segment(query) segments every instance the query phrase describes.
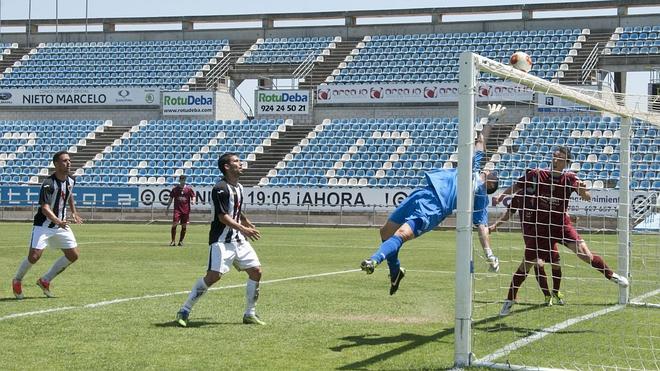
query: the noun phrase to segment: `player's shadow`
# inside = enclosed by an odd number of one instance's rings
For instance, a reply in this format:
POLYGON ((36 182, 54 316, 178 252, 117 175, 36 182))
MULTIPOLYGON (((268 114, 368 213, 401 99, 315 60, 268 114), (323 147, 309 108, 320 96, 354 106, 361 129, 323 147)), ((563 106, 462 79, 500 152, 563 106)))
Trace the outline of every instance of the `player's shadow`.
MULTIPOLYGON (((371 357, 361 361, 351 363, 338 368, 342 370, 364 369, 376 363, 383 361, 432 342, 438 341, 454 333, 454 328, 448 328, 430 335, 421 335, 409 333, 403 333, 399 335, 389 336, 380 336, 377 334, 370 334, 344 337, 339 339, 350 343, 332 347, 329 349, 336 352, 340 352, 345 349, 360 346, 378 345, 404 343, 399 347, 371 357)), ((491 322, 497 321, 500 317, 495 316, 480 320, 474 323, 481 325, 491 322)))
POLYGON ((25 297, 22 299, 17 299, 13 297, 8 297, 4 298, 0 298, 0 302, 14 302, 30 300, 47 300, 52 301, 58 298, 56 297, 52 298, 42 297, 25 297))
MULTIPOLYGON (((194 321, 189 321, 186 328, 198 328, 214 326, 233 325, 242 325, 242 323, 234 322, 218 322, 212 321, 196 320, 194 321)), ((170 321, 162 323, 158 323, 152 324, 156 327, 166 328, 171 327, 179 327, 175 321, 170 321)))

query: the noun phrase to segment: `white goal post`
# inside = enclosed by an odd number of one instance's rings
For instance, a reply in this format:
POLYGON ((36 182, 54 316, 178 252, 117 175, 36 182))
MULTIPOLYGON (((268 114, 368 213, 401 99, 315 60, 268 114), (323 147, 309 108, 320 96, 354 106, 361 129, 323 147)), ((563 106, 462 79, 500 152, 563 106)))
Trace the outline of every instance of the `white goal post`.
MULTIPOLYGON (((633 129, 633 120, 641 120, 660 127, 660 115, 641 111, 622 105, 615 94, 577 89, 539 78, 506 65, 470 52, 463 52, 459 59, 459 99, 458 114, 459 118, 458 141, 458 188, 456 234, 455 326, 455 346, 454 359, 456 367, 480 366, 513 369, 528 367, 490 362, 479 362, 473 351, 473 311, 475 270, 473 255, 473 241, 472 212, 473 208, 472 161, 474 150, 476 101, 478 93, 478 76, 482 72, 525 86, 535 93, 550 95, 620 117, 620 176, 618 193, 619 197, 616 237, 618 251, 615 271, 622 276, 628 277, 630 272, 630 232, 631 196, 630 188, 631 178, 631 133, 633 129)), ((618 306, 632 305, 628 288, 619 287, 618 306)), ((506 272, 509 278, 512 272, 506 272)))

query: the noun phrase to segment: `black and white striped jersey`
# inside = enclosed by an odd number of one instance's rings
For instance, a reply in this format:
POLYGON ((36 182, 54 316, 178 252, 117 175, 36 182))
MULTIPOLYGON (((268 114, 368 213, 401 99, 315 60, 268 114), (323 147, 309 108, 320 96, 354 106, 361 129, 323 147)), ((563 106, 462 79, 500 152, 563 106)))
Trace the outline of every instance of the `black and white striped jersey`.
POLYGON ((37 212, 34 217, 33 225, 51 228, 55 228, 58 226, 47 218, 42 209, 43 205, 48 204, 52 212, 61 220, 66 220, 66 211, 69 199, 72 193, 73 187, 75 183, 75 179, 68 176, 64 182, 56 178, 55 174, 53 174, 43 181, 39 195, 39 207, 37 212))
POLYGON ((235 222, 240 223, 241 214, 243 199, 243 186, 239 183, 234 186, 230 184, 223 178, 213 188, 211 192, 211 196, 213 204, 213 219, 211 223, 211 228, 209 234, 209 245, 218 242, 222 243, 239 242, 244 242, 245 238, 242 233, 229 226, 226 225, 219 220, 218 215, 225 214, 229 215, 235 222))

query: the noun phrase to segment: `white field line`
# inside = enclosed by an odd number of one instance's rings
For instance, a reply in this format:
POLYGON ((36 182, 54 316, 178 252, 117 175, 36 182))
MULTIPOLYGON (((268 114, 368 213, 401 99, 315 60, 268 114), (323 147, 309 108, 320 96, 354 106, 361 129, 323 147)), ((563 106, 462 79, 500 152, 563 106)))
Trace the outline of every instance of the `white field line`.
MULTIPOLYGON (((72 306, 25 312, 12 314, 0 317, 0 321, 21 317, 33 316, 55 312, 64 311, 68 311, 78 309, 90 309, 110 305, 140 300, 173 296, 178 295, 187 294, 191 291, 180 291, 168 293, 147 295, 136 297, 122 298, 94 303, 78 306, 72 306)), ((321 277, 348 273, 359 272, 361 269, 353 269, 349 270, 299 276, 262 281, 261 284, 266 284, 290 281, 321 277)), ((236 284, 227 286, 215 287, 210 288, 209 291, 222 290, 244 287, 247 284, 236 284)))
MULTIPOLYGON (((521 339, 509 344, 498 350, 474 362, 475 365, 480 364, 487 365, 492 364, 493 361, 509 354, 510 353, 531 343, 541 339, 546 336, 562 330, 568 327, 583 321, 592 319, 602 315, 623 309, 626 305, 618 304, 611 307, 588 314, 579 317, 573 318, 552 326, 541 330, 525 338, 521 339)), ((660 294, 660 289, 658 289, 640 296, 631 300, 632 303, 636 303, 648 297, 660 294)))

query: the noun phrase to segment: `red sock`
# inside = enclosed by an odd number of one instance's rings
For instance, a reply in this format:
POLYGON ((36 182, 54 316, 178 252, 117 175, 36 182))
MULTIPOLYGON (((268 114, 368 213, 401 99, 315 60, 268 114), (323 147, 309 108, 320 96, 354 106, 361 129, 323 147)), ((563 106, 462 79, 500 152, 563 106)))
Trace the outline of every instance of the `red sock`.
POLYGON ((557 267, 553 267, 552 271, 553 289, 553 293, 557 293, 560 289, 561 280, 562 276, 562 271, 560 266, 555 266, 557 267))
POLYGON ((171 241, 175 241, 176 237, 176 226, 172 226, 171 229, 171 241))
POLYGON ((527 274, 524 270, 524 268, 519 268, 514 274, 511 283, 507 298, 509 300, 515 300, 519 288, 522 284, 526 278, 527 274))
POLYGON ((182 226, 180 236, 179 243, 181 243, 184 239, 186 232, 186 227, 184 226, 182 226))
POLYGON ((547 276, 544 268, 542 267, 534 266, 535 273, 537 281, 544 295, 545 296, 549 296, 550 292, 548 287, 547 276))
POLYGON ((609 279, 613 276, 613 272, 599 255, 593 254, 593 257, 591 261, 591 266, 595 268, 600 272, 603 273, 606 278, 609 279))

